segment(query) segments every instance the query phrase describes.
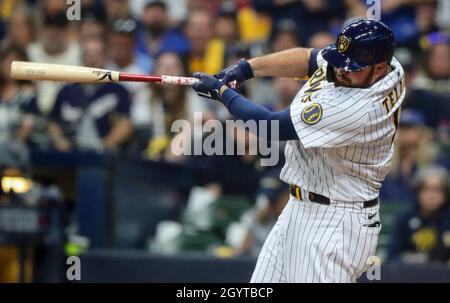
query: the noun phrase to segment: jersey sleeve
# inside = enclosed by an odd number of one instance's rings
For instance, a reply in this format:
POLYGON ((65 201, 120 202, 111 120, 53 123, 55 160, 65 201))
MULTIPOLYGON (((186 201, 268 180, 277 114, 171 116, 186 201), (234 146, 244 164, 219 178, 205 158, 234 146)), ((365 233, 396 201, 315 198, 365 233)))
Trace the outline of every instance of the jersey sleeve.
POLYGON ((322 49, 313 48, 311 52, 308 64, 308 69, 307 74, 303 77, 297 79, 304 80, 308 80, 320 66, 326 63, 321 54, 322 49))
POLYGON ((294 102, 291 106, 291 119, 298 136, 304 148, 311 148, 320 147, 324 148, 339 147, 357 143, 361 143, 363 139, 362 132, 368 116, 369 100, 364 100, 356 103, 349 102, 337 103, 325 102, 294 102))

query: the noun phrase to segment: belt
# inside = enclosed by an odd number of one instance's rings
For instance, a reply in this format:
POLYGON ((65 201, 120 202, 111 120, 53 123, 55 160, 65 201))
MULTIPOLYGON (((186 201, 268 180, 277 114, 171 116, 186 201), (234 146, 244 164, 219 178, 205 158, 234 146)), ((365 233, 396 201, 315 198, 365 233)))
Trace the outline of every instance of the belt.
MULTIPOLYGON (((330 199, 322 195, 310 192, 308 192, 308 200, 315 203, 326 205, 330 205, 330 199)), ((290 185, 290 191, 291 195, 299 200, 304 200, 305 197, 302 197, 302 193, 300 188, 296 185, 290 185)), ((374 198, 374 199, 368 201, 364 201, 363 204, 363 208, 367 208, 375 206, 378 204, 378 198, 374 198)))

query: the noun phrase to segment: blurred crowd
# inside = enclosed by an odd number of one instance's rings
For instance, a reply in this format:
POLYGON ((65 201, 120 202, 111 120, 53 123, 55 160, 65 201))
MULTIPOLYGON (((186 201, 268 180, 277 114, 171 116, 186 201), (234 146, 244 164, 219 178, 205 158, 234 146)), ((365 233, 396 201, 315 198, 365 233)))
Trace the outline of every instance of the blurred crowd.
MULTIPOLYGON (((248 58, 295 47, 322 48, 334 42, 339 29, 345 20, 355 17, 366 17, 368 8, 365 0, 81 0, 80 20, 69 20, 67 14, 70 5, 63 0, 2 0, 0 8, 0 167, 23 167, 26 171, 29 165, 28 152, 33 149, 62 151, 85 150, 133 155, 152 161, 172 162, 193 167, 200 189, 192 193, 187 206, 187 210, 196 209, 194 199, 216 200, 228 195, 245 197, 249 207, 219 235, 234 254, 256 255, 288 197, 287 187, 276 180, 280 167, 263 168, 259 164, 258 155, 191 157, 175 155, 170 144, 175 134, 171 130, 172 123, 179 119, 195 122, 231 118, 221 105, 200 98, 188 87, 140 83, 77 84, 17 81, 9 79, 9 66, 15 60, 87 66, 136 73, 149 73, 185 76, 197 71, 213 74, 242 58, 248 58)), ((450 73, 450 0, 381 0, 381 20, 393 28, 397 43, 396 57, 404 66, 407 91, 403 106, 392 171, 383 185, 381 199, 383 203, 400 205, 400 216, 392 223, 385 253, 389 260, 398 260, 412 253, 426 255, 425 259, 446 262, 450 260, 450 73)), ((251 81, 239 90, 254 101, 276 111, 287 107, 304 82, 298 80, 263 78, 251 81)), ((233 139, 249 145, 255 138, 244 131, 233 139)), ((158 243, 158 232, 152 243, 158 243)))

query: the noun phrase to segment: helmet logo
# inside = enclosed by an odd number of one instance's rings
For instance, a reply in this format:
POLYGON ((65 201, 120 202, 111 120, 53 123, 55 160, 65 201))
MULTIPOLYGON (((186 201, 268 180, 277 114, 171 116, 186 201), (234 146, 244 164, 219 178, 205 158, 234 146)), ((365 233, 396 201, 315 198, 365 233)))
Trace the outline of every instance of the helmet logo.
POLYGON ((349 45, 350 39, 343 35, 340 35, 338 41, 338 51, 341 53, 347 50, 347 49, 349 45))

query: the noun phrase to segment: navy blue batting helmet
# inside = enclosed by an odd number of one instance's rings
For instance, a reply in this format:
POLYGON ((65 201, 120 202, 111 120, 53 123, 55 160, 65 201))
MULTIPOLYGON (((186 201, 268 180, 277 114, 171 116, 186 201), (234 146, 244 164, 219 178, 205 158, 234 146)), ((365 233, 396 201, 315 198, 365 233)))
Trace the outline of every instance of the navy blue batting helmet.
POLYGON ((390 28, 380 21, 367 19, 356 19, 345 23, 335 43, 325 48, 322 52, 323 58, 329 63, 337 68, 343 68, 348 71, 356 71, 364 68, 368 66, 384 62, 390 63, 395 49, 395 41, 394 36, 390 28))

